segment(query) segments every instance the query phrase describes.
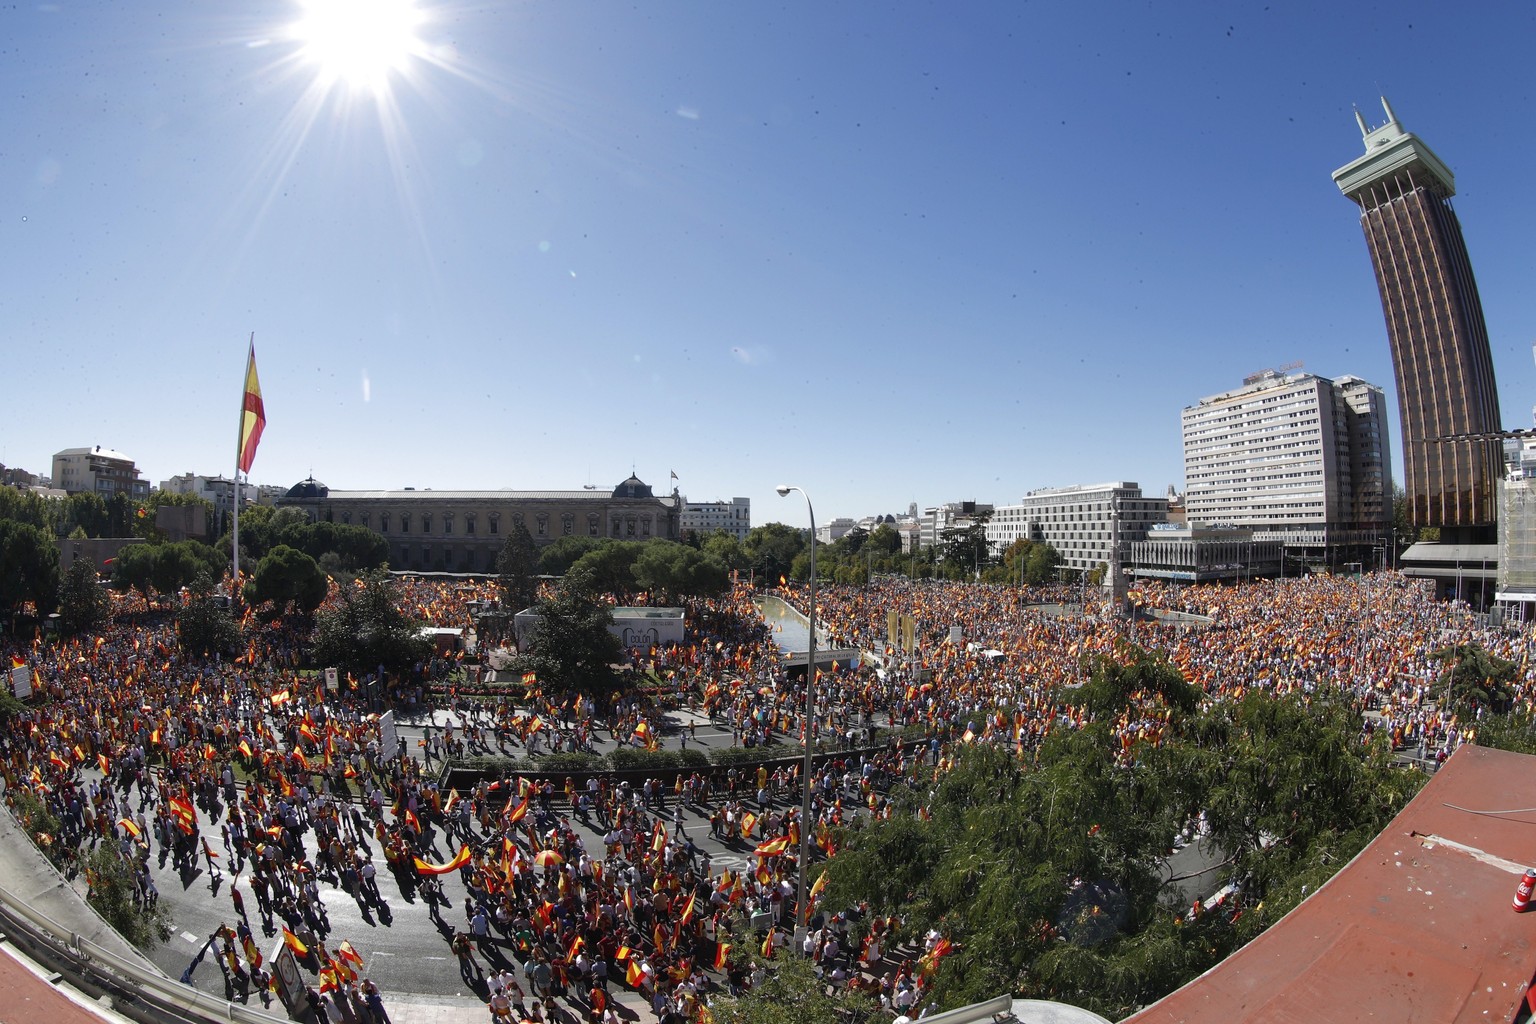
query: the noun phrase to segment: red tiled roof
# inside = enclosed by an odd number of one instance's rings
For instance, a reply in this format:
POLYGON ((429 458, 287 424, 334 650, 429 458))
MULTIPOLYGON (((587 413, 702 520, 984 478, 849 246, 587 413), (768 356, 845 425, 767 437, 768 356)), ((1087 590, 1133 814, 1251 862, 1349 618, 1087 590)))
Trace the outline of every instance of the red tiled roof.
MULTIPOLYGON (((13 956, 8 949, 0 946, 0 1008, 0 1021, 24 1021, 28 1024, 100 1024, 108 1018, 71 1000, 57 988, 35 974, 13 956)), ((122 1020, 114 1015, 112 1019, 122 1020)))
POLYGON ((1511 901, 1523 870, 1536 859, 1536 757, 1465 745, 1373 842, 1321 889, 1259 937, 1196 980, 1128 1019, 1139 1024, 1155 1022, 1290 1022, 1312 1024, 1377 1020, 1400 1024, 1513 1021, 1536 972, 1536 906, 1523 915, 1512 912, 1511 901))

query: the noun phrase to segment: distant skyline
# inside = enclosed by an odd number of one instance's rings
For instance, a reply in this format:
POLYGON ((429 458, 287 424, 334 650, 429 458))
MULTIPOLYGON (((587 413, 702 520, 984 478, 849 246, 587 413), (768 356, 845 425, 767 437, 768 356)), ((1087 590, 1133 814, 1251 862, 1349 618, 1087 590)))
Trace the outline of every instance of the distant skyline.
POLYGON ((1402 448, 1386 330, 1357 211, 1329 175, 1364 152, 1353 110, 1380 124, 1380 96, 1456 173, 1456 206, 1481 292, 1506 428, 1531 425, 1533 312, 1531 79, 1524 72, 1536 9, 1511 5, 1110 5, 1011 3, 843 5, 417 3, 386 66, 362 69, 355 30, 331 37, 293 0, 214 7, 183 0, 25 4, 3 11, 6 142, 2 152, 0 462, 47 474, 54 451, 97 444, 127 453, 153 484, 184 472, 232 474, 247 339, 253 331, 268 423, 250 478, 284 487, 312 474, 333 488, 609 488, 630 474, 698 501, 750 497, 753 521, 806 524, 804 500, 774 495, 779 482, 805 487, 821 522, 966 499, 1005 505, 1038 488, 1134 479, 1151 496, 1183 484, 1179 410, 1263 368, 1298 362, 1320 376, 1359 375, 1389 393, 1395 479, 1401 480, 1402 448))

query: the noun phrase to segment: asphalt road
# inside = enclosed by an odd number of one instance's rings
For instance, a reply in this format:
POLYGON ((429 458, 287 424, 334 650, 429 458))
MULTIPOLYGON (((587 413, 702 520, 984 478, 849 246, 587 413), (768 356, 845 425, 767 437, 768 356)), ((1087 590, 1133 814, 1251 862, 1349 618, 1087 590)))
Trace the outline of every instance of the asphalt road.
MULTIPOLYGON (((326 946, 332 950, 345 938, 364 956, 366 972, 387 992, 466 997, 480 995, 464 983, 448 947, 452 927, 467 927, 462 907, 467 894, 456 873, 441 877, 449 905, 441 911, 443 924, 434 921, 427 905, 420 898, 406 898, 390 875, 377 843, 372 843, 379 887, 386 901, 383 908, 368 908, 337 887, 320 885, 331 929, 326 946)), ((180 875, 157 855, 152 858, 153 877, 173 920, 173 936, 150 956, 171 977, 180 977, 220 924, 234 926, 238 918, 230 893, 228 854, 223 851, 217 825, 201 813, 203 833, 220 857, 221 877, 211 878, 201 857, 197 871, 180 875)), ((754 864, 751 842, 727 843, 710 838, 708 813, 685 809, 683 834, 710 856, 712 873, 754 864)), ((672 713, 672 723, 697 722, 695 745, 705 749, 732 745, 731 732, 687 711, 672 713)), ((194 968, 190 982, 221 999, 234 997, 215 958, 210 953, 194 968)), ((265 936, 245 874, 232 881, 240 889, 253 931, 263 952, 268 958, 280 948, 280 932, 265 936)), ((589 851, 602 856, 601 832, 569 819, 589 851)), ((405 748, 417 754, 421 725, 404 725, 399 729, 405 748)), ((439 834, 437 851, 445 861, 454 853, 439 834)), ((676 797, 667 793, 667 827, 676 835, 670 821, 676 797)), ((449 722, 441 711, 432 719, 437 729, 449 722)), ((312 860, 315 853, 312 834, 305 839, 312 860)), ((613 745, 607 740, 597 746, 600 753, 613 745)), ((678 737, 671 735, 666 745, 675 746, 678 737)))

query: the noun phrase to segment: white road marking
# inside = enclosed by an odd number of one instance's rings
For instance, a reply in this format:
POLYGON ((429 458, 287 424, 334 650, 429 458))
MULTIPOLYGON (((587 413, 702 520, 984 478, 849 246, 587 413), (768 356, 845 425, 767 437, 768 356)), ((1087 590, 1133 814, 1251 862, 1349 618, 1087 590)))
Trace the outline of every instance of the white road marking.
POLYGON ((180 936, 190 943, 195 944, 201 944, 204 940, 199 937, 198 936, 186 931, 182 931, 180 936))

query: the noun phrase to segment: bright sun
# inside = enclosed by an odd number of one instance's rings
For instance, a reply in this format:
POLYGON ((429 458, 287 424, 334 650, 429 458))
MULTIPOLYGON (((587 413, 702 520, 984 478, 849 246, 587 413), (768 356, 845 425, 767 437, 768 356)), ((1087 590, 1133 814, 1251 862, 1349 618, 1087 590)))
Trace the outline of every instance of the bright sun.
POLYGON ((302 47, 301 56, 318 67, 323 86, 343 83, 355 89, 373 91, 376 95, 388 92, 390 75, 405 71, 411 59, 424 49, 415 32, 422 19, 411 0, 301 0, 303 15, 293 30, 302 47))

